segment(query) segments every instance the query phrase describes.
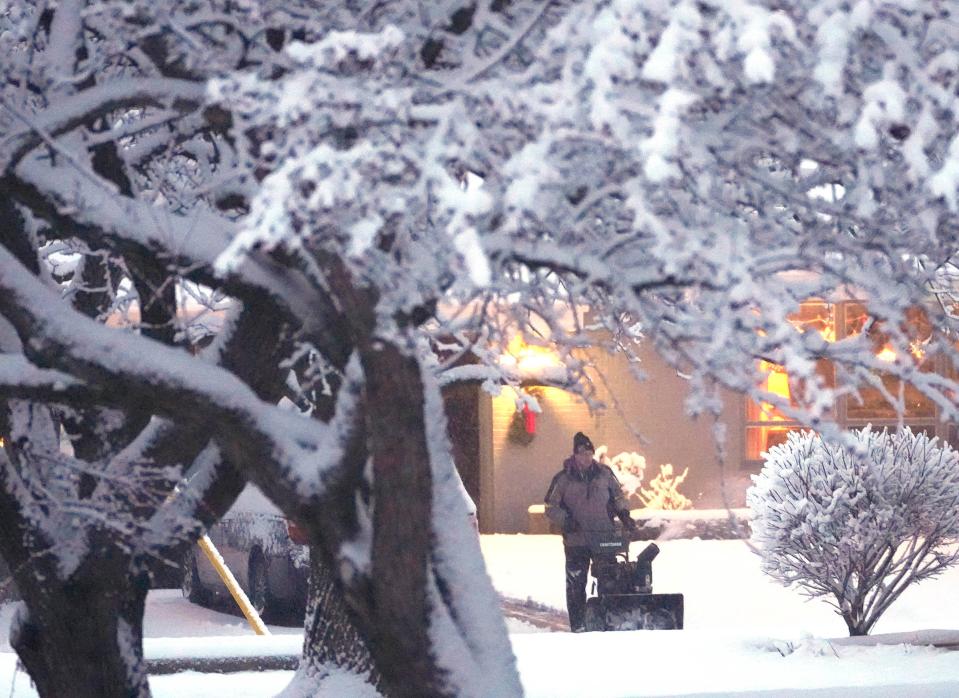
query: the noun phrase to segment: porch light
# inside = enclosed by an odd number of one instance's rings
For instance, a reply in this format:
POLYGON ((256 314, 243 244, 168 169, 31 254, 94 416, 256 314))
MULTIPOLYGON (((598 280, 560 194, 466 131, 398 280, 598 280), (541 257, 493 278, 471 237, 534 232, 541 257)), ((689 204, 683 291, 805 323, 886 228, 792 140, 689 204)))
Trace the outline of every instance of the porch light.
POLYGON ((548 347, 528 344, 521 335, 517 334, 512 339, 507 347, 503 360, 508 365, 512 365, 521 375, 536 375, 563 366, 556 352, 548 347))

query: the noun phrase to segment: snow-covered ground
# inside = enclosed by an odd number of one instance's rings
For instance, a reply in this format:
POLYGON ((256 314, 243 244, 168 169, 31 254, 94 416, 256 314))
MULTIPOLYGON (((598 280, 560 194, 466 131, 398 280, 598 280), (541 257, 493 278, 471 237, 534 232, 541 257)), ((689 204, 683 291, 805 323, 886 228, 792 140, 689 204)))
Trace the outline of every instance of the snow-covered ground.
MULTIPOLYGON (((805 601, 798 593, 779 587, 761 575, 756 557, 741 542, 673 540, 659 543, 662 552, 653 565, 656 591, 685 593, 687 629, 680 631, 572 634, 540 632, 517 622, 510 622, 513 644, 525 689, 530 697, 604 698, 653 695, 828 696, 959 696, 959 652, 904 645, 862 647, 829 642, 845 635, 845 625, 823 601, 805 601)), ((150 594, 146 620, 146 655, 154 658, 203 651, 206 655, 229 653, 231 649, 257 644, 241 618, 186 604, 175 591, 161 590, 150 594)), ((496 588, 505 595, 563 609, 562 545, 553 536, 483 536, 483 551, 496 588)), ((881 634, 932 628, 959 629, 959 570, 909 589, 879 623, 876 632, 881 634)), ((281 689, 291 676, 291 671, 219 675, 186 673, 150 679, 157 698, 269 696, 281 689)), ((4 641, 0 655, 0 694, 24 698, 34 695, 26 675, 14 672, 15 660, 4 641)), ((263 654, 296 651, 300 629, 273 627, 275 637, 262 640, 263 654)), ((11 608, 0 609, 0 631, 5 639, 11 608)))
MULTIPOLYGON (((655 592, 682 592, 685 596, 685 627, 689 630, 794 638, 807 634, 823 637, 840 637, 847 634, 844 622, 824 601, 807 599, 798 592, 778 585, 760 572, 758 557, 741 541, 680 540, 656 541, 661 550, 653 565, 653 583, 655 592)), ((506 596, 523 599, 529 598, 558 609, 565 609, 562 544, 557 536, 495 535, 481 537, 488 570, 497 589, 506 596)), ((875 633, 888 633, 927 628, 959 628, 959 605, 947 601, 959 595, 959 570, 957 566, 940 577, 909 588, 876 625, 875 633)), ((631 551, 633 556, 647 544, 633 543, 631 551)))
MULTIPOLYGON (((662 550, 653 565, 655 591, 685 593, 685 629, 681 631, 528 635, 513 634, 513 646, 528 695, 544 697, 689 695, 850 696, 959 696, 959 652, 910 646, 850 647, 828 642, 846 635, 845 624, 824 601, 808 599, 776 584, 760 572, 758 558, 740 541, 671 540, 657 543, 662 550)), ((562 545, 556 536, 483 536, 483 551, 495 586, 506 596, 531 599, 557 608, 565 607, 562 545)), ((935 628, 959 629, 959 604, 951 602, 959 592, 959 568, 909 589, 877 624, 876 634, 935 628)), ((635 543, 634 554, 646 544, 635 543)))

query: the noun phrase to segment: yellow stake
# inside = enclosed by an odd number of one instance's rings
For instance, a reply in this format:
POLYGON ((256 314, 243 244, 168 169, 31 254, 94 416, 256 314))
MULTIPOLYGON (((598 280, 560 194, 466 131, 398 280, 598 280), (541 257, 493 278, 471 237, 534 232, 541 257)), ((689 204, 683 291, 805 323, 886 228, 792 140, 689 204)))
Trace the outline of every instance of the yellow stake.
POLYGON ((242 589, 207 535, 203 535, 198 541, 198 544, 212 564, 239 607, 245 617, 257 635, 267 635, 271 634, 266 626, 242 589))

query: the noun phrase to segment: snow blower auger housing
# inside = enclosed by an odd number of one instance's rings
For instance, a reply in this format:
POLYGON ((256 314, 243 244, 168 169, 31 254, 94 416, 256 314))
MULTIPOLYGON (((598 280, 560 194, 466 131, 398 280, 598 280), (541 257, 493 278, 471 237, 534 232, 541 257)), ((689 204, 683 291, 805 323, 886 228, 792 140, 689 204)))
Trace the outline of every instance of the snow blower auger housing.
POLYGON ((657 629, 682 629, 684 620, 684 598, 682 594, 653 594, 652 589, 652 562, 659 552, 658 546, 651 542, 633 561, 629 560, 629 540, 618 534, 609 534, 593 538, 588 542, 592 559, 592 571, 595 581, 593 588, 595 595, 587 599, 585 613, 586 631, 657 629))

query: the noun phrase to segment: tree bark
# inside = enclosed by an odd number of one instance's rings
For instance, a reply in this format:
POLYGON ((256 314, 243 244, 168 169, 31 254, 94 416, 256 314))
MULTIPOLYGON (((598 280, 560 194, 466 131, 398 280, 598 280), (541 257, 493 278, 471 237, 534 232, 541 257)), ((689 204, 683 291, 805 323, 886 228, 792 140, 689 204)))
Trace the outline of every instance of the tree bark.
MULTIPOLYGON (((42 698, 146 696, 150 694, 142 651, 142 628, 145 599, 150 586, 150 569, 161 555, 175 555, 192 542, 181 536, 191 530, 190 521, 178 521, 167 542, 146 550, 123 531, 94 517, 83 532, 87 548, 76 570, 62 571, 57 563, 61 548, 37 519, 37 511, 58 504, 39 497, 36 490, 24 485, 24 476, 33 471, 29 449, 20 449, 19 441, 11 440, 0 456, 0 552, 9 564, 24 598, 10 639, 42 698)), ((262 304, 245 308, 220 356, 221 364, 237 373, 265 399, 276 401, 283 392, 285 371, 279 368, 281 353, 289 346, 283 328, 285 317, 262 304)), ((185 469, 210 440, 209 426, 199 421, 181 425, 170 424, 148 437, 141 456, 155 466, 179 466, 185 469)), ((244 485, 235 468, 224 466, 194 516, 193 527, 213 523, 227 509, 244 485)), ((142 501, 124 500, 122 492, 117 492, 117 515, 130 521, 132 531, 155 515, 176 483, 176 478, 149 476, 156 495, 142 501)), ((96 466, 108 468, 121 443, 105 450, 96 466)), ((0 408, 0 424, 6 422, 6 410, 0 408)))
MULTIPOLYGON (((428 595, 430 553, 432 549, 432 482, 430 457, 426 439, 424 393, 419 364, 402 334, 390 339, 377 336, 377 293, 355 283, 341 259, 328 259, 331 290, 343 311, 362 366, 365 442, 372 465, 372 540, 369 552, 370 568, 342 579, 346 601, 388 690, 397 694, 423 696, 446 695, 445 672, 437 665, 430 638, 430 609, 428 595)), ((331 560, 336 560, 336 550, 328 550, 331 560)))
POLYGON ((428 450, 426 446, 422 386, 419 380, 419 368, 414 358, 404 356, 396 347, 384 343, 377 348, 364 352, 364 371, 367 377, 368 431, 374 476, 374 511, 370 607, 376 610, 376 621, 370 629, 379 664, 390 686, 411 688, 416 695, 442 695, 443 680, 430 650, 427 586, 432 524, 431 517, 432 485, 428 450))
MULTIPOLYGON (((18 612, 12 632, 11 642, 42 698, 61 698, 66 695, 81 698, 125 698, 150 696, 150 692, 142 650, 142 619, 149 582, 146 573, 130 579, 119 570, 104 575, 102 558, 64 583, 33 584, 18 612)), ((117 565, 125 565, 125 561, 117 561, 117 565)))
POLYGON ((321 561, 321 551, 315 547, 311 550, 310 586, 305 619, 303 652, 297 674, 292 683, 280 697, 312 694, 329 672, 330 666, 345 669, 361 677, 385 695, 386 690, 367 645, 353 622, 341 588, 327 565, 321 561))
POLYGON ((9 566, 22 598, 11 630, 10 643, 23 663, 42 698, 148 696, 149 691, 142 653, 142 622, 145 599, 150 586, 148 573, 140 572, 111 531, 91 527, 86 536, 89 552, 77 568, 65 574, 58 568, 56 551, 47 531, 37 526, 31 515, 31 503, 25 502, 23 480, 12 460, 18 460, 17 449, 7 445, 0 455, 0 551, 9 566))

